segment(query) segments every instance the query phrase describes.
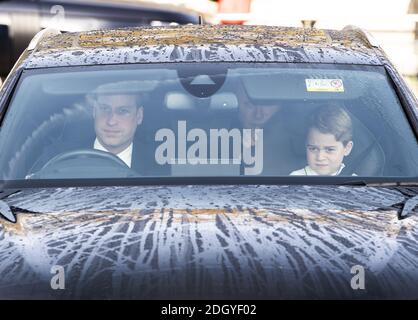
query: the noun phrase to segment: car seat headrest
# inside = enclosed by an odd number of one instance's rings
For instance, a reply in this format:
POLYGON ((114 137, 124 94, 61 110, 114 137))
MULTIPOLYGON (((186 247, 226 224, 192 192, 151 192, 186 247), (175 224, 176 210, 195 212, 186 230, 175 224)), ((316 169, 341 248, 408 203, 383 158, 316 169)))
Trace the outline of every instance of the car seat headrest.
POLYGON ((208 98, 196 98, 182 92, 178 91, 171 91, 166 94, 165 99, 165 105, 167 109, 172 110, 190 110, 199 109, 200 105, 203 104, 207 106, 211 110, 233 110, 238 108, 238 100, 236 95, 231 92, 227 92, 217 93, 213 95, 208 98))

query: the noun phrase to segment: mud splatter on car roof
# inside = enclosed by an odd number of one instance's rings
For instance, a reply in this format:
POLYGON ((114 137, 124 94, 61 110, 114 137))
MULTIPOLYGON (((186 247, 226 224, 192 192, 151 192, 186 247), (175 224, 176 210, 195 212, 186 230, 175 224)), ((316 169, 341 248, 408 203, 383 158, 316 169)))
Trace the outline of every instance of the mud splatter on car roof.
POLYGON ((160 27, 144 27, 71 33, 52 37, 39 44, 38 51, 62 50, 73 50, 90 48, 142 46, 157 45, 190 45, 213 44, 238 45, 246 44, 251 45, 270 45, 305 46, 333 47, 337 46, 359 50, 366 50, 371 48, 370 44, 360 33, 349 31, 339 31, 285 27, 263 26, 218 26, 212 25, 204 26, 188 25, 186 26, 160 27))
POLYGON ((354 64, 371 65, 382 65, 381 56, 360 30, 352 29, 345 29, 341 31, 268 26, 210 25, 200 26, 189 25, 185 26, 161 27, 143 27, 109 30, 105 30, 63 34, 44 38, 36 47, 27 61, 26 68, 39 68, 92 65, 140 63, 195 62, 263 62, 354 64))

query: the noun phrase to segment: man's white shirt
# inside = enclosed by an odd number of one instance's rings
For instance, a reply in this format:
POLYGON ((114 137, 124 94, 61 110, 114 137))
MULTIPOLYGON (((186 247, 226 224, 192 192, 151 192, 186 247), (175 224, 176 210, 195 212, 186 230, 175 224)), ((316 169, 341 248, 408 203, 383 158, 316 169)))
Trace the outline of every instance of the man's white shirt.
MULTIPOLYGON (((118 157, 123 161, 131 168, 133 143, 131 143, 126 149, 116 155, 118 157)), ((99 142, 100 141, 96 138, 94 142, 94 149, 103 151, 108 152, 110 152, 99 142)))
MULTIPOLYGON (((313 175, 318 175, 318 173, 317 173, 308 166, 307 166, 303 168, 302 169, 291 172, 290 175, 306 175, 310 176, 313 175)), ((339 175, 344 168, 345 167, 344 163, 342 163, 339 169, 336 173, 331 174, 331 176, 335 176, 339 175)), ((357 175, 353 173, 352 175, 355 176, 357 175)))

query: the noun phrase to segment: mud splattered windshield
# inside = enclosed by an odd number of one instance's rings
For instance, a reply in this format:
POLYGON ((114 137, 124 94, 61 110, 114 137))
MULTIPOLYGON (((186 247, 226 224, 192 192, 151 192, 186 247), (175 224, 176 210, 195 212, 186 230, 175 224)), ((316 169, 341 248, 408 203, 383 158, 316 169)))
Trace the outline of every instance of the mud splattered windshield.
POLYGON ((417 141, 383 67, 306 64, 255 64, 189 63, 177 64, 86 67, 78 68, 72 67, 24 71, 2 122, 0 134, 0 172, 3 180, 78 179, 158 177, 326 176, 389 177, 418 177, 418 148, 417 141))

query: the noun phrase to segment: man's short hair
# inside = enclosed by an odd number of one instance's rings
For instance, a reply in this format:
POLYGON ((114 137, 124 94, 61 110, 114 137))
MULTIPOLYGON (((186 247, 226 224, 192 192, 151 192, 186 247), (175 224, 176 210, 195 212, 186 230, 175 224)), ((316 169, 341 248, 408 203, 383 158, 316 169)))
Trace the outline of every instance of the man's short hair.
POLYGON ((147 94, 143 90, 143 82, 139 81, 120 81, 118 82, 106 83, 99 86, 93 91, 88 95, 88 99, 92 101, 97 101, 97 97, 103 95, 131 95, 135 96, 136 104, 137 108, 139 107, 143 107, 146 100, 147 94))
POLYGON ((350 141, 352 141, 353 132, 352 127, 352 122, 351 118, 345 108, 333 103, 334 104, 324 105, 315 110, 310 119, 309 125, 309 129, 314 128, 324 134, 333 134, 336 140, 342 142, 344 146, 350 141))

